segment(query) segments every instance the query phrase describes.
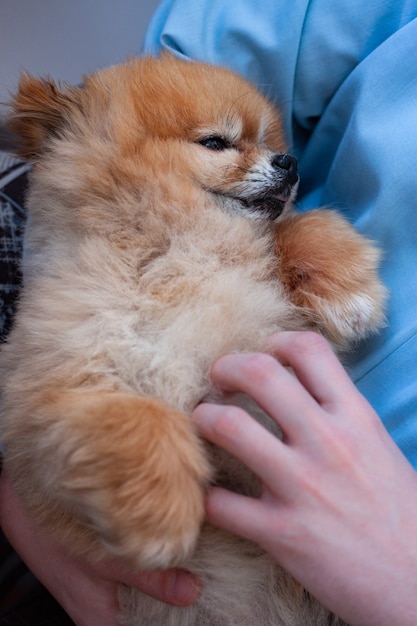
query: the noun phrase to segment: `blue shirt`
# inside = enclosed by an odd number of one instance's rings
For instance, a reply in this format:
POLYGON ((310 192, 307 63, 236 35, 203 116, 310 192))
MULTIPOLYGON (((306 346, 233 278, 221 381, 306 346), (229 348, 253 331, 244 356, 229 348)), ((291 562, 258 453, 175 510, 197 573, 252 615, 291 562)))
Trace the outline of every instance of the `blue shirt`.
POLYGON ((305 210, 324 205, 338 210, 360 231, 375 241, 385 251, 380 274, 391 293, 387 328, 360 346, 352 355, 349 371, 354 381, 379 414, 390 433, 411 462, 417 466, 417 0, 296 0, 234 0, 164 0, 155 14, 145 41, 145 51, 154 54, 165 48, 178 55, 231 67, 258 87, 283 110, 286 137, 290 149, 298 158, 302 183, 299 196, 299 208, 305 210))

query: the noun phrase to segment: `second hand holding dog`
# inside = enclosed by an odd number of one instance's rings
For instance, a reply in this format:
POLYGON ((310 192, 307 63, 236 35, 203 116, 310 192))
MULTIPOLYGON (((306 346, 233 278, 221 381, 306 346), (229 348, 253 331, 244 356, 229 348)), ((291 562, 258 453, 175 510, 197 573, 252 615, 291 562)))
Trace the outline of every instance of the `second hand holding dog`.
POLYGON ((417 555, 414 538, 417 525, 417 479, 412 467, 392 441, 374 411, 356 388, 324 339, 313 333, 283 333, 271 336, 268 349, 275 357, 261 354, 236 354, 223 357, 212 367, 212 382, 224 392, 243 392, 254 398, 284 431, 281 442, 238 407, 201 404, 192 415, 202 436, 236 456, 258 475, 264 485, 260 499, 248 498, 214 486, 207 496, 206 509, 209 522, 256 542, 324 604, 352 625, 387 626, 397 623, 406 626, 415 624, 416 569, 417 555), (391 593, 391 588, 402 589, 402 597, 391 593), (284 366, 292 367, 295 377, 284 366))
POLYGON ((135 572, 120 560, 112 558, 96 561, 90 559, 86 556, 74 556, 65 544, 54 541, 45 530, 31 517, 7 476, 7 471, 3 471, 0 476, 0 526, 6 536, 24 558, 26 564, 37 578, 53 595, 77 626, 119 626, 118 590, 121 584, 133 587, 163 602, 182 607, 187 606, 195 602, 199 594, 200 586, 198 579, 188 572, 178 569, 135 572))

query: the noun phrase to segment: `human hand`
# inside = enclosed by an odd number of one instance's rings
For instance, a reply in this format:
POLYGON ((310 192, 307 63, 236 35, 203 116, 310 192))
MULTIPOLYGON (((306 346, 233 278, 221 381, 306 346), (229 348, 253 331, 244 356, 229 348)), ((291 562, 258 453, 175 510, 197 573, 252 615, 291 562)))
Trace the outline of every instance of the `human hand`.
POLYGON ((74 557, 62 546, 52 542, 39 526, 35 524, 24 508, 21 501, 3 469, 0 479, 0 525, 7 538, 33 573, 58 601, 77 626, 117 626, 118 603, 117 594, 120 583, 137 588, 143 592, 165 602, 178 606, 187 606, 197 599, 199 582, 190 573, 180 570, 172 570, 148 572, 132 572, 118 559, 110 559, 98 562, 91 562, 84 558, 74 557))
POLYGON ((416 622, 415 599, 417 592, 417 475, 385 430, 377 415, 355 387, 324 339, 312 333, 276 333, 270 338, 268 350, 275 358, 266 354, 226 355, 214 364, 211 375, 213 383, 224 392, 243 392, 252 396, 283 430, 283 441, 278 440, 241 409, 236 407, 202 404, 194 411, 193 418, 202 436, 232 453, 256 473, 262 481, 263 489, 260 499, 252 499, 215 487, 208 494, 206 505, 208 521, 257 543, 326 606, 354 626, 413 626, 416 622), (296 376, 292 375, 286 366, 291 366, 296 376))

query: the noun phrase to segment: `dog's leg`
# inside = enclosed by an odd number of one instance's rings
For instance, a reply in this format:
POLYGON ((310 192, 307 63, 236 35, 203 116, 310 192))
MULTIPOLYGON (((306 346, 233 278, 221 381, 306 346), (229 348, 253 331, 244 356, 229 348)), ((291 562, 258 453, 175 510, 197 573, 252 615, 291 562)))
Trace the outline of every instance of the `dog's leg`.
MULTIPOLYGON (((27 500, 31 497, 28 482, 28 467, 36 490, 41 486, 46 502, 58 502, 63 514, 60 522, 55 514, 52 524, 61 524, 61 534, 74 535, 74 529, 62 529, 62 519, 73 517, 89 528, 110 553, 124 558, 133 565, 142 568, 166 567, 184 560, 194 546, 204 514, 203 500, 204 488, 209 478, 209 468, 203 450, 187 416, 154 399, 118 392, 76 390, 41 394, 32 405, 29 419, 19 427, 25 430, 23 440, 30 437, 30 455, 23 470, 27 500)), ((13 460, 13 445, 9 445, 11 476, 22 464, 22 458, 13 460)), ((23 434, 14 423, 14 437, 7 437, 11 441, 23 434)), ((42 516, 48 520, 44 510, 42 516)))
POLYGON ((384 325, 384 305, 386 298, 386 290, 377 276, 377 270, 380 253, 367 239, 357 233, 347 221, 333 211, 321 209, 304 214, 293 215, 276 225, 276 250, 278 257, 278 274, 292 302, 304 310, 312 326, 324 334, 340 348, 344 348, 348 343, 361 338, 384 325))

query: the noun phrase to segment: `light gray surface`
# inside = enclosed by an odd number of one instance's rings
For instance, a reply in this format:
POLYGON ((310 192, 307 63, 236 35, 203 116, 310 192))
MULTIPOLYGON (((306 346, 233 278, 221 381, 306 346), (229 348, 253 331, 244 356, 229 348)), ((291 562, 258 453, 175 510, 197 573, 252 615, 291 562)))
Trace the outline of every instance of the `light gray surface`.
POLYGON ((20 70, 25 69, 37 75, 49 75, 56 79, 64 80, 73 83, 79 82, 84 74, 99 68, 119 62, 129 55, 137 54, 141 49, 143 38, 150 18, 159 3, 159 0, 0 0, 0 102, 7 100, 9 92, 16 87, 20 70))

